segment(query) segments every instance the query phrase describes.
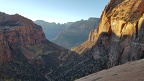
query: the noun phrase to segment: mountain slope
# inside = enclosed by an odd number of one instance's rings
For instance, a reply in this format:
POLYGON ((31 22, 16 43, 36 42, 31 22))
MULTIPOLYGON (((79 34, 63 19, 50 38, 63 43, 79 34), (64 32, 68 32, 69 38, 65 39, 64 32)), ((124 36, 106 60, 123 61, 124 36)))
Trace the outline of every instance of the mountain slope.
POLYGON ((45 74, 49 73, 61 66, 68 58, 73 57, 77 57, 78 55, 67 50, 52 43, 46 39, 45 35, 42 30, 42 28, 38 25, 34 24, 33 21, 30 20, 22 16, 17 14, 13 15, 10 15, 0 12, 0 46, 1 44, 0 51, 0 80, 3 81, 47 81, 45 74))
POLYGON ((81 44, 82 43, 87 40, 89 32, 95 28, 98 24, 99 22, 99 18, 88 18, 90 19, 86 20, 77 21, 70 25, 70 27, 66 30, 62 32, 53 40, 51 41, 65 48, 69 49, 76 46, 81 44))
POLYGON ((117 66, 114 67, 109 69, 103 70, 99 72, 86 76, 77 80, 74 81, 143 81, 144 79, 143 74, 144 76, 144 64, 143 66, 144 60, 138 60, 140 61, 129 62, 125 64, 117 66))
POLYGON ((61 24, 57 23, 59 24, 47 22, 42 20, 37 20, 33 22, 41 26, 45 34, 47 39, 51 41, 53 39, 60 33, 69 27, 72 23, 73 22, 69 22, 64 24, 61 24))

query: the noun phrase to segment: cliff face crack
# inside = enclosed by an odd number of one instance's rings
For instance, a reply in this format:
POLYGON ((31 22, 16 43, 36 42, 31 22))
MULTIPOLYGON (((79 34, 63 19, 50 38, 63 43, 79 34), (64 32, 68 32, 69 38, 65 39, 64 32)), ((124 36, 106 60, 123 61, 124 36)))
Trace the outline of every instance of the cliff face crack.
POLYGON ((135 32, 136 32, 135 35, 136 36, 135 39, 139 38, 138 37, 138 23, 137 21, 135 28, 136 29, 135 32))
POLYGON ((127 23, 123 23, 121 29, 120 34, 121 32, 121 38, 123 36, 122 31, 124 27, 127 23))

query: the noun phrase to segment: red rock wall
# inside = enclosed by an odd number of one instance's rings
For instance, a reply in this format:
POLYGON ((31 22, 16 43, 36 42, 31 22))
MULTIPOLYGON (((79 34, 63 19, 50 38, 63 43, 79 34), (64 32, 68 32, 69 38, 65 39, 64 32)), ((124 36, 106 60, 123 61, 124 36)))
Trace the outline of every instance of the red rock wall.
MULTIPOLYGON (((26 55, 22 48, 27 48, 31 47, 31 49, 33 45, 37 46, 38 45, 42 45, 42 44, 46 39, 41 27, 35 24, 30 20, 23 17, 17 14, 15 15, 8 15, 5 14, 1 15, 0 14, 1 18, 3 16, 3 18, 1 22, 0 23, 1 24, 0 29, 0 46, 1 44, 0 51, 0 65, 5 63, 11 60, 12 56, 13 56, 12 51, 15 51, 16 54, 16 51, 14 50, 20 49, 22 50, 25 56, 26 56, 26 55)), ((29 54, 34 54, 29 56, 33 56, 35 53, 33 51, 37 51, 34 49, 32 51, 32 53, 26 49, 25 49, 29 54)))

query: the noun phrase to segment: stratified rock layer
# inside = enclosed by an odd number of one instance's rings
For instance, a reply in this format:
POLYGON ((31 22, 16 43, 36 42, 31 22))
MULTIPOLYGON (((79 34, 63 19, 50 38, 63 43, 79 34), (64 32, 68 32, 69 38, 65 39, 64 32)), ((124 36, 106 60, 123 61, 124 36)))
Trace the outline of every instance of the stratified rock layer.
MULTIPOLYGON (((4 13, 1 13, 0 16, 1 17, 0 26, 1 44, 1 59, 0 64, 2 64, 8 61, 10 61, 11 57, 17 56, 15 55, 19 53, 16 52, 16 50, 24 50, 21 48, 28 48, 34 45, 38 45, 42 44, 42 42, 46 41, 46 39, 41 27, 33 23, 32 21, 25 18, 17 14, 15 15, 11 15, 11 16, 4 13)), ((24 55, 29 59, 33 57, 28 57, 24 52, 24 55)), ((31 55, 32 56, 35 54, 31 55)))

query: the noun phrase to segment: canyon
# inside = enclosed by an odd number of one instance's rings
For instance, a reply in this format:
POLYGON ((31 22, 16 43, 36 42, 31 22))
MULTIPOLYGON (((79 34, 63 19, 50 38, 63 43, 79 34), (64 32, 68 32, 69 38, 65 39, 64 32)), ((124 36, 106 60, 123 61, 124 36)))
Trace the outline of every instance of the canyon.
MULTIPOLYGON (((144 55, 144 32, 143 34, 144 28, 144 0, 111 0, 105 8, 101 16, 99 25, 89 33, 89 38, 81 45, 71 49, 72 51, 63 48, 53 43, 46 39, 45 35, 42 30, 41 26, 35 24, 30 20, 18 14, 13 15, 9 15, 4 13, 0 13, 0 46, 1 44, 0 51, 0 72, 1 70, 0 76, 0 80, 5 81, 9 80, 14 81, 19 80, 26 81, 30 80, 31 81, 72 81, 76 80, 77 81, 86 80, 91 77, 96 76, 92 81, 96 81, 96 80, 100 81, 105 80, 105 76, 109 78, 108 80, 114 81, 118 81, 117 79, 113 79, 105 75, 109 75, 110 74, 100 75, 99 74, 113 70, 116 74, 110 73, 113 77, 120 76, 117 72, 118 68, 124 67, 124 69, 130 68, 135 68, 138 73, 143 74, 142 69, 143 71, 143 66, 141 67, 143 61, 144 55), (135 61, 129 64, 128 61, 135 61), (83 76, 88 76, 87 79, 83 76), (95 72, 97 74, 91 74, 95 72), (105 69, 110 69, 106 71, 105 69), (136 60, 140 60, 141 61, 136 61, 136 60)), ((130 76, 135 76, 133 75, 128 75, 127 80, 131 80, 130 76)), ((136 79, 144 79, 139 76, 138 75, 136 79)), ((121 68, 119 71, 123 71, 121 68)), ((134 70, 130 69, 128 70, 134 70)))

